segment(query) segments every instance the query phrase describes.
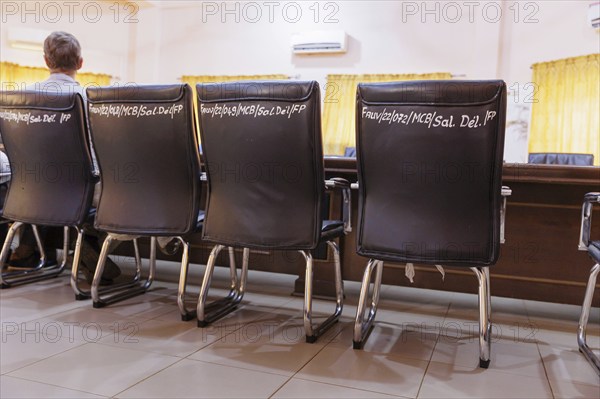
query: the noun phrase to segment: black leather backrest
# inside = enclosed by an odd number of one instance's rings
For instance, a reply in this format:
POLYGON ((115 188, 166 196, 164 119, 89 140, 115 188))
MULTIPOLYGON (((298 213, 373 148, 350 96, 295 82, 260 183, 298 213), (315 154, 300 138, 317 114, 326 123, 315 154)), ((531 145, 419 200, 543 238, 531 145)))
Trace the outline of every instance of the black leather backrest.
POLYGON ((588 166, 592 166, 594 158, 593 154, 582 154, 560 153, 529 153, 528 163, 537 164, 548 164, 565 165, 588 166))
POLYGON ((250 81, 219 84, 197 85, 203 156, 208 172, 208 199, 203 234, 204 239, 219 243, 254 248, 289 249, 314 249, 318 242, 322 220, 321 209, 324 192, 319 89, 317 82, 250 81))
POLYGON ((499 217, 501 198, 501 179, 504 139, 506 100, 506 89, 503 81, 415 81, 377 84, 360 84, 357 91, 357 157, 359 176, 359 206, 358 253, 365 256, 392 261, 463 266, 490 265, 497 261, 499 250, 499 217))
POLYGON ((81 224, 88 215, 94 187, 94 182, 82 97, 75 93, 53 93, 29 91, 0 92, 0 131, 11 167, 11 180, 2 216, 8 219, 34 224, 60 226, 81 224))
POLYGON ((102 187, 96 218, 96 227, 102 230, 118 233, 157 235, 179 235, 189 233, 195 229, 199 210, 200 190, 200 169, 197 140, 195 131, 191 88, 187 85, 164 85, 112 88, 91 88, 87 89, 90 127, 101 175, 102 187))

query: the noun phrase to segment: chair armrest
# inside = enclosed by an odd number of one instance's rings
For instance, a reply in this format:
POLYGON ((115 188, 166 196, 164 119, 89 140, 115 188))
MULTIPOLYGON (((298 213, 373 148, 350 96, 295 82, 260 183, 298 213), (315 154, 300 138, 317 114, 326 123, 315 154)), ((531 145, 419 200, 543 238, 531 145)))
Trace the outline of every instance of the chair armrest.
POLYGON ((505 243, 505 227, 506 211, 507 197, 512 194, 512 190, 507 186, 502 186, 501 193, 502 197, 502 201, 500 213, 501 224, 500 227, 500 243, 505 243))
POLYGON ((352 231, 351 222, 351 202, 350 183, 346 179, 340 178, 333 178, 325 181, 325 185, 326 189, 338 189, 342 191, 343 210, 343 214, 344 232, 346 234, 352 231))
POLYGON ((600 203, 600 192, 591 192, 586 194, 585 194, 583 203, 582 208, 581 220, 580 235, 578 249, 582 251, 587 251, 590 239, 591 231, 592 213, 593 203, 600 203))

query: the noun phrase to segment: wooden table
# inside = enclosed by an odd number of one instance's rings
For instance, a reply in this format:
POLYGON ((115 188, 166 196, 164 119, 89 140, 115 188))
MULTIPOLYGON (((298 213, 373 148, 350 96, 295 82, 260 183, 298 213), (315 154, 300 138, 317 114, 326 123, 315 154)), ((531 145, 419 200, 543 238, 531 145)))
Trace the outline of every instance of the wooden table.
MULTIPOLYGON (((512 196, 508 198, 506 228, 506 242, 502 247, 498 263, 491 268, 491 288, 493 296, 498 296, 581 305, 589 272, 593 263, 586 253, 577 250, 582 199, 585 193, 592 191, 600 191, 600 167, 584 167, 522 164, 505 164, 503 171, 503 184, 512 188, 512 196)), ((404 275, 404 266, 400 264, 386 263, 382 283, 449 291, 477 293, 477 282, 473 272, 464 268, 446 268, 446 281, 442 281, 440 273, 433 267, 416 265, 416 274, 413 285, 404 275)), ((299 253, 290 252, 251 251, 250 269, 299 275, 294 289, 298 293, 303 293, 304 260, 299 253)), ((354 232, 339 240, 344 280, 360 281, 367 261, 355 253, 356 239, 354 232)), ((331 259, 321 251, 320 258, 315 260, 315 293, 327 296, 333 294, 333 277, 331 259)), ((346 158, 325 158, 326 177, 343 177, 353 182, 357 180, 355 160, 346 158)), ((198 233, 190 238, 192 244, 191 263, 206 263, 211 246, 202 242, 198 233)), ((594 236, 600 239, 600 205, 594 211, 594 236)), ((331 216, 340 217, 339 197, 333 197, 331 203, 331 216)), ((357 193, 353 190, 353 226, 356 226, 357 206, 357 193)), ((225 250, 216 264, 228 265, 225 250)), ((600 290, 596 290, 593 306, 600 306, 600 290)), ((180 255, 170 257, 159 254, 160 259, 179 260, 180 255)), ((121 254, 131 254, 131 250, 123 246, 121 254)), ((238 250, 238 263, 242 256, 238 250)), ((142 253, 146 253, 147 248, 142 248, 142 253)))

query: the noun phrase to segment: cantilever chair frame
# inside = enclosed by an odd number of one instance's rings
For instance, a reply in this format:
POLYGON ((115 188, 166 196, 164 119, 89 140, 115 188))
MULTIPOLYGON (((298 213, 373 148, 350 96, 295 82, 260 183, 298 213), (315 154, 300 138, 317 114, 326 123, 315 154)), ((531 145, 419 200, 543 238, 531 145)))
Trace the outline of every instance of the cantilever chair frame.
MULTIPOLYGON (((255 223, 247 218, 236 226, 230 223, 211 223, 210 219, 225 216, 238 207, 267 219, 262 227, 285 222, 271 219, 273 213, 267 208, 253 212, 253 208, 246 202, 233 201, 226 206, 210 205, 223 202, 213 201, 213 195, 245 195, 249 189, 243 184, 231 184, 221 191, 215 188, 223 182, 218 179, 213 181, 213 174, 208 167, 207 219, 203 229, 203 238, 215 244, 208 260, 196 308, 197 326, 204 327, 232 311, 242 299, 246 285, 250 248, 301 252, 306 264, 305 294, 303 317, 307 342, 314 342, 329 327, 339 319, 343 305, 343 286, 339 250, 334 240, 350 230, 350 183, 342 179, 326 180, 322 168, 320 105, 318 85, 315 81, 293 83, 271 82, 236 82, 224 84, 229 86, 218 91, 207 90, 201 85, 197 85, 198 104, 213 104, 222 102, 241 101, 295 102, 307 104, 302 109, 308 108, 308 112, 297 126, 297 130, 288 137, 278 133, 276 142, 280 145, 287 143, 301 144, 302 148, 295 160, 312 172, 303 175, 299 185, 289 181, 284 186, 265 185, 269 191, 289 196, 284 190, 294 190, 294 195, 300 192, 306 195, 298 206, 305 216, 295 220, 301 230, 288 230, 284 239, 273 237, 274 233, 283 234, 274 227, 262 235, 253 227, 255 223), (326 243, 333 251, 335 264, 336 306, 334 312, 320 325, 315 326, 312 319, 313 251, 321 243, 326 243), (239 278, 235 267, 231 268, 231 290, 225 297, 207 304, 208 293, 217 256, 226 245, 243 249, 243 262, 239 278), (343 221, 338 220, 325 224, 321 214, 323 204, 322 197, 326 189, 342 189, 344 201, 343 221)), ((209 148, 213 139, 211 121, 203 116, 200 120, 200 131, 203 140, 205 161, 207 165, 211 162, 209 148)), ((239 153, 222 151, 220 156, 237 161, 241 159, 255 161, 255 154, 241 149, 239 153)), ((249 135, 244 130, 244 122, 231 118, 233 125, 229 139, 233 140, 237 134, 249 135)), ((266 150, 257 157, 281 158, 285 153, 275 148, 266 150)), ((263 121, 260 130, 269 136, 271 127, 277 132, 282 127, 269 124, 273 122, 263 121)), ((288 207, 285 212, 278 213, 278 217, 295 212, 288 207)), ((215 154, 219 154, 219 143, 214 140, 215 154)), ((220 124, 215 126, 215 132, 228 127, 220 124)), ((252 201, 263 197, 255 195, 247 200, 252 201)), ((255 146, 261 140, 253 140, 255 146)), ((221 149, 230 147, 221 144, 221 149)), ((228 115, 237 118, 239 115, 228 115)))
MULTIPOLYGON (((211 251, 204 276, 199 296, 195 315, 198 320, 198 327, 205 327, 236 309, 243 297, 246 285, 249 259, 249 248, 243 248, 243 261, 239 279, 236 271, 233 248, 229 246, 229 251, 231 274, 231 286, 229 294, 223 298, 207 303, 208 294, 217 256, 225 245, 216 245, 211 251)), ((343 283, 339 250, 338 245, 332 240, 327 240, 327 245, 332 250, 334 258, 334 274, 336 297, 335 311, 325 320, 318 325, 314 325, 312 315, 313 281, 313 258, 311 252, 306 250, 299 250, 306 262, 305 277, 305 288, 303 314, 306 342, 313 343, 329 328, 340 319, 343 308, 343 283)), ((345 179, 333 178, 325 181, 325 188, 329 190, 338 189, 342 191, 344 235, 351 232, 351 203, 350 184, 345 179)), ((183 319, 187 320, 194 315, 191 311, 184 312, 183 297, 186 281, 183 276, 187 274, 187 270, 182 270, 179 289, 180 294, 178 298, 183 319)))
MULTIPOLYGON (((142 262, 138 245, 138 240, 139 236, 123 237, 117 234, 108 233, 108 235, 104 241, 99 258, 91 286, 91 296, 94 308, 101 308, 120 301, 145 293, 150 287, 154 279, 156 267, 156 237, 152 236, 150 243, 150 255, 149 260, 148 275, 144 282, 140 282, 142 271, 142 262), (136 265, 136 272, 131 281, 116 285, 111 287, 100 289, 100 285, 102 276, 108 256, 122 241, 132 241, 134 246, 135 259, 136 265)), ((80 248, 83 235, 81 231, 78 236, 76 246, 80 248)), ((71 279, 72 283, 76 279, 77 271, 73 268, 71 279)))
MULTIPOLYGON (((380 295, 380 291, 384 261, 370 258, 364 272, 353 332, 353 349, 359 349, 363 347, 373 328, 380 295), (374 270, 375 276, 371 287, 374 270)), ((488 368, 490 361, 492 322, 491 321, 491 303, 489 267, 470 267, 478 279, 479 329, 480 367, 488 368)), ((505 222, 507 197, 513 193, 508 186, 503 186, 501 191, 502 201, 500 212, 500 243, 505 243, 505 222)), ((351 188, 358 189, 358 183, 354 183, 351 188)))
MULTIPOLYGON (((577 333, 577 339, 579 350, 585 357, 595 370, 598 375, 600 375, 600 360, 587 345, 586 336, 586 331, 594 293, 597 277, 600 270, 600 259, 593 258, 595 265, 591 268, 583 303, 577 333)), ((582 208, 580 234, 578 249, 581 251, 587 251, 590 244, 593 204, 600 204, 600 192, 594 192, 585 194, 582 208)))
MULTIPOLYGON (((455 85, 461 83, 424 81, 404 84, 389 83, 366 85, 357 89, 357 150, 359 169, 360 192, 361 202, 360 229, 357 239, 358 253, 369 259, 364 273, 353 333, 353 348, 358 349, 362 348, 372 329, 380 294, 380 288, 384 261, 432 264, 469 267, 478 278, 479 320, 479 367, 488 368, 490 363, 491 335, 491 304, 489 267, 497 262, 498 254, 498 244, 504 241, 504 227, 506 211, 506 197, 512 193, 509 188, 501 186, 502 149, 504 145, 505 84, 501 81, 485 82, 466 82, 464 92, 438 90, 438 85, 455 85), (375 221, 367 225, 363 220, 367 207, 367 186, 361 179, 369 180, 363 167, 364 160, 385 142, 364 140, 361 107, 383 107, 387 104, 408 107, 428 107, 438 105, 442 107, 490 107, 498 117, 493 125, 487 125, 490 132, 487 141, 470 136, 468 150, 475 154, 483 145, 488 151, 479 159, 486 164, 486 188, 488 201, 481 195, 476 202, 483 207, 494 207, 486 212, 491 216, 489 224, 494 230, 488 239, 485 257, 476 258, 465 253, 460 256, 422 256, 413 252, 396 249, 396 241, 411 240, 410 234, 403 238, 395 237, 379 244, 377 235, 372 232, 377 225, 375 221), (466 87, 471 88, 481 87, 482 91, 473 91, 467 95, 466 87), (375 273, 372 290, 370 284, 375 273)), ((422 152, 428 146, 418 138, 415 143, 415 148, 422 152)), ((420 136, 422 127, 407 128, 413 136, 420 136)), ((376 192, 375 198, 384 197, 386 192, 376 192)), ((391 128, 379 128, 390 136, 391 128)), ((374 187, 384 187, 384 182, 378 181, 374 187)), ((408 222, 419 223, 417 215, 408 222)), ((450 153, 449 160, 461 155, 450 153)), ((383 167, 384 163, 379 163, 378 167, 383 167)), ((478 224, 475 219, 470 222, 478 224)), ((411 162, 415 159, 408 157, 411 162)))
MULTIPOLYGON (((67 262, 69 250, 69 227, 64 225, 63 242, 63 254, 61 262, 48 266, 47 256, 42 244, 37 226, 31 225, 40 257, 38 264, 34 268, 27 270, 1 272, 0 277, 0 288, 6 288, 44 280, 58 276, 65 269, 67 262)), ((0 264, 2 268, 5 266, 10 248, 16 232, 18 228, 26 223, 14 221, 9 229, 0 254, 0 264)))
MULTIPOLYGON (((101 231, 106 231, 108 235, 103 244, 91 287, 91 295, 94 308, 101 308, 120 301, 145 293, 151 286, 154 280, 156 269, 157 236, 167 236, 171 238, 170 242, 175 242, 174 250, 171 254, 161 247, 162 252, 173 255, 182 245, 183 249, 182 260, 182 268, 187 270, 189 261, 189 245, 181 236, 182 232, 174 232, 166 235, 162 232, 158 235, 146 232, 127 231, 128 229, 112 231, 104 227, 101 231), (123 241, 133 241, 136 265, 136 272, 132 281, 104 289, 100 289, 101 280, 108 255, 123 241), (150 248, 148 274, 144 281, 140 281, 142 274, 142 264, 137 240, 142 237, 150 237, 150 248)), ((133 103, 138 102, 158 103, 165 102, 173 103, 183 101, 185 111, 190 125, 185 127, 189 130, 189 137, 193 142, 191 146, 197 151, 195 119, 192 112, 191 97, 186 99, 185 90, 191 90, 183 85, 179 97, 149 100, 145 99, 127 99, 129 93, 123 92, 124 98, 119 98, 118 91, 115 98, 120 101, 133 103)), ((90 93, 88 89, 88 105, 100 102, 110 102, 114 99, 90 99, 90 93)), ((77 245, 81 245, 82 230, 80 232, 77 245)), ((92 138, 95 142, 95 147, 99 148, 93 134, 92 138)), ((76 272, 72 273, 72 282, 76 277, 76 272)), ((199 184, 200 176, 196 174, 199 184)), ((196 224, 198 219, 196 214, 196 224)))

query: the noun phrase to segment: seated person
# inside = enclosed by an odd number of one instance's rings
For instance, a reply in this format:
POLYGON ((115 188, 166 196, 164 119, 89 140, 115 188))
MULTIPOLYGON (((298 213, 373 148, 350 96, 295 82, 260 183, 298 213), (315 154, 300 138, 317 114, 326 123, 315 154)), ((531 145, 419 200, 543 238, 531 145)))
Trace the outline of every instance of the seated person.
MULTIPOLYGON (((80 93, 86 101, 85 89, 75 80, 77 71, 82 67, 83 61, 80 44, 74 36, 67 32, 52 32, 44 41, 44 59, 50 73, 48 79, 28 86, 26 90, 34 90, 47 93, 64 91, 80 93)), ((11 255, 8 263, 10 268, 22 269, 36 267, 40 255, 36 253, 35 237, 30 226, 23 225, 20 234, 19 245, 11 255)), ((98 259, 100 248, 99 240, 104 237, 87 235, 82 248, 81 258, 82 264, 80 269, 86 276, 87 281, 91 283, 98 259)), ((108 258, 102 279, 103 284, 108 284, 121 273, 117 265, 108 258)), ((94 173, 98 173, 95 154, 90 139, 90 148, 94 165, 94 173)), ((100 188, 98 183, 95 188, 93 205, 96 206, 99 196, 100 188)), ((44 236, 47 229, 39 228, 40 234, 44 236)))

